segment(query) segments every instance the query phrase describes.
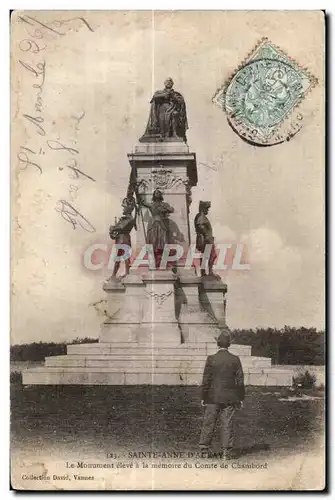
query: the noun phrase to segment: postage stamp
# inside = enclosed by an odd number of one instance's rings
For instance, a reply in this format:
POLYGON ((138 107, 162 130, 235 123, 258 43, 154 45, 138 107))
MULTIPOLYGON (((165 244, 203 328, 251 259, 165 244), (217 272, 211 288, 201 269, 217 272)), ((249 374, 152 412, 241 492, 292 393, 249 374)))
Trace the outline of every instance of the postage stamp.
POLYGON ((292 112, 296 109, 308 93, 317 83, 317 79, 306 69, 301 67, 280 49, 271 43, 267 38, 263 38, 250 55, 231 77, 216 93, 212 101, 225 110, 229 124, 238 135, 246 141, 259 146, 272 146, 289 140, 301 130, 303 117, 301 112, 292 117, 292 112))

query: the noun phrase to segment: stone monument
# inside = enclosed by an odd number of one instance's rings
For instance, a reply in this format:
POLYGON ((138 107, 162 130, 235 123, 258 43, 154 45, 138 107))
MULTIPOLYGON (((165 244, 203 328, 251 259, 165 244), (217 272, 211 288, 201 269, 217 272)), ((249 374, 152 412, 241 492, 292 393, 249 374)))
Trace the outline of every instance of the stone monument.
MULTIPOLYGON (((67 355, 46 358, 44 367, 26 370, 23 374, 23 384, 95 384, 99 385, 146 384, 196 385, 201 383, 202 373, 207 355, 216 352, 216 338, 222 329, 226 329, 226 303, 227 285, 212 271, 216 255, 214 245, 208 260, 208 274, 204 268, 198 276, 195 267, 185 265, 185 257, 192 243, 189 210, 191 202, 191 191, 197 184, 196 154, 189 151, 186 135, 188 125, 185 100, 181 93, 174 90, 172 78, 167 78, 164 89, 155 92, 150 102, 150 114, 144 134, 128 157, 130 165, 130 180, 126 197, 123 201, 123 216, 110 227, 110 235, 116 244, 131 245, 130 232, 136 228, 136 249, 151 245, 154 256, 154 270, 149 262, 137 267, 126 264, 124 277, 118 276, 119 263, 115 264, 112 277, 103 284, 107 299, 107 311, 114 311, 102 325, 98 343, 67 345, 67 355), (161 268, 162 257, 165 245, 180 245, 184 252, 171 267, 161 268)), ((292 372, 272 369, 270 358, 251 357, 251 346, 232 344, 231 351, 241 356, 246 384, 259 385, 292 385, 292 372)), ((197 251, 203 253, 207 244, 215 244, 208 213, 210 202, 200 202, 199 211, 194 221, 197 251)))

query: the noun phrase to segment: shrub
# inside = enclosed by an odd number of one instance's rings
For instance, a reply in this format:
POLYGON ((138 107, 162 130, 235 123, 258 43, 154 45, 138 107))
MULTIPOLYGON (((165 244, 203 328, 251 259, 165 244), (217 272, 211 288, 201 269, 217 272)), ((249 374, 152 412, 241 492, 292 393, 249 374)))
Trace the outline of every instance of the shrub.
POLYGON ((304 372, 300 372, 297 376, 293 377, 293 386, 297 388, 306 389, 311 389, 315 387, 316 379, 316 375, 312 374, 307 370, 304 372))
POLYGON ((50 356, 66 354, 66 343, 42 342, 35 342, 28 344, 12 345, 10 348, 10 357, 11 361, 44 361, 45 357, 50 356))
POLYGON ((89 338, 85 338, 81 339, 77 337, 77 338, 70 342, 61 342, 57 343, 51 342, 36 342, 28 344, 12 345, 10 349, 10 355, 11 361, 44 361, 45 357, 53 356, 58 355, 66 355, 66 346, 70 344, 93 343, 98 342, 98 339, 89 338))
POLYGON ((272 328, 240 329, 232 330, 233 343, 248 345, 252 346, 252 356, 260 356, 271 357, 274 364, 295 365, 324 365, 325 357, 325 334, 324 330, 318 331, 314 328, 299 327, 299 328, 286 326, 280 329, 272 328))
POLYGON ((98 341, 98 339, 90 338, 89 337, 81 338, 78 337, 76 338, 69 343, 72 344, 80 344, 93 343, 97 343, 98 341))

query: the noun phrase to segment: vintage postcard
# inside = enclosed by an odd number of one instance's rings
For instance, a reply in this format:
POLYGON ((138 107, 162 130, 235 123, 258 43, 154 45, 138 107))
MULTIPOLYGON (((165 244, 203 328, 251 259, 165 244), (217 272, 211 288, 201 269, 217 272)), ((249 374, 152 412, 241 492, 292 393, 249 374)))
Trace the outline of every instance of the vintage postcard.
POLYGON ((16 490, 240 490, 321 490, 325 488, 325 300, 324 296, 325 234, 325 16, 323 11, 36 11, 14 11, 11 16, 11 207, 12 229, 11 268, 11 487, 16 490))

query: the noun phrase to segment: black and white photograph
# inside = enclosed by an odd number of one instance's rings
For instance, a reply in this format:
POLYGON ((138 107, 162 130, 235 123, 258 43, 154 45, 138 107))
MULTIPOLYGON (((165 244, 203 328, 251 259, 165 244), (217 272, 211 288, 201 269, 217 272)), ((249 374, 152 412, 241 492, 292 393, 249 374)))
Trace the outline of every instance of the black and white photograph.
POLYGON ((325 58, 326 24, 324 11, 252 10, 16 10, 11 13, 10 28, 11 100, 11 235, 10 434, 11 488, 20 491, 322 491, 325 487, 325 169, 325 58))

